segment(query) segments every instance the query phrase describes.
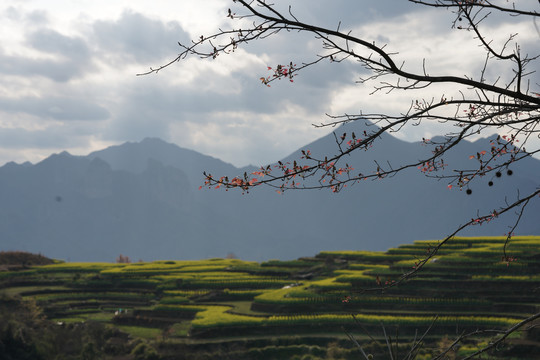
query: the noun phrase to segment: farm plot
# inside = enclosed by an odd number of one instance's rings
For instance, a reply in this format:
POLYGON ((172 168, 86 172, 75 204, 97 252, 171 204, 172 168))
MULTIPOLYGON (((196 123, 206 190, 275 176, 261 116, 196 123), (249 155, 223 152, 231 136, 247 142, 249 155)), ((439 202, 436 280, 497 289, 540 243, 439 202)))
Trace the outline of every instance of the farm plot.
POLYGON ((540 237, 514 237, 506 249, 512 260, 501 259, 504 238, 456 238, 451 240, 448 247, 433 258, 417 277, 382 292, 376 289, 393 283, 405 272, 410 271, 437 241, 420 241, 384 252, 348 251, 326 251, 314 257, 290 261, 271 260, 260 264, 236 259, 211 259, 196 261, 163 261, 127 264, 87 263, 59 263, 0 273, 0 292, 36 302, 50 319, 63 323, 101 322, 145 341, 167 341, 168 346, 193 342, 218 341, 222 338, 271 339, 292 334, 302 337, 320 336, 326 339, 339 339, 343 337, 343 327, 354 330, 359 325, 373 333, 379 332, 381 324, 399 327, 400 337, 405 339, 426 328, 437 318, 431 334, 439 338, 445 334, 455 334, 456 330, 506 328, 539 310, 537 296, 520 291, 540 282, 540 237))

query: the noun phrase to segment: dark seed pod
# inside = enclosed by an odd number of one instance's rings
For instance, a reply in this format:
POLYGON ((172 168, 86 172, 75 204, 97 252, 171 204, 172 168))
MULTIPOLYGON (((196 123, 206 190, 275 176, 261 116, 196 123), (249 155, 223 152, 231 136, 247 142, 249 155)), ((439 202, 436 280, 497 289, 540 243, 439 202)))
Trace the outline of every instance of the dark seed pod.
POLYGON ((497 172, 496 173, 496 177, 501 177, 502 175, 503 174, 499 171, 497 172))
POLYGON ((466 191, 467 195, 471 195, 472 194, 472 190, 471 189, 467 189, 466 191))
POLYGON ((488 184, 490 187, 494 185, 493 181, 489 181, 488 184))
POLYGON ((507 172, 507 175, 510 176, 513 174, 513 171, 509 169, 507 172))

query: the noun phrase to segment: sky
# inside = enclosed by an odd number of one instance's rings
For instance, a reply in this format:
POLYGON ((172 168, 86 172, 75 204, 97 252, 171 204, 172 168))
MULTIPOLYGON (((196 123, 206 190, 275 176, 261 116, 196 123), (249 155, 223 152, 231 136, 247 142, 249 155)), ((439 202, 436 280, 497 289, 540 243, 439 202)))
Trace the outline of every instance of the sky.
MULTIPOLYGON (((272 37, 240 48, 230 55, 221 55, 215 60, 190 57, 165 69, 156 75, 135 76, 140 73, 163 64, 174 58, 179 52, 178 42, 185 43, 224 28, 239 27, 235 21, 227 18, 227 10, 240 11, 230 0, 179 0, 175 1, 109 0, 3 0, 0 7, 0 165, 10 161, 36 163, 52 154, 65 150, 75 155, 83 155, 113 145, 155 137, 223 160, 238 166, 267 164, 284 157, 308 143, 329 133, 331 128, 316 129, 311 124, 329 121, 325 114, 384 112, 395 114, 405 111, 413 98, 455 94, 458 89, 437 87, 424 94, 404 92, 370 94, 375 83, 357 84, 358 77, 367 74, 356 62, 322 63, 299 74, 293 82, 276 82, 269 88, 260 83, 259 77, 271 75, 266 67, 291 62, 298 64, 315 60, 322 51, 321 42, 308 34, 290 33, 272 37)), ((341 29, 379 44, 384 43, 409 70, 419 70, 425 57, 427 70, 432 74, 466 75, 478 78, 485 54, 471 33, 451 29, 452 14, 446 10, 426 8, 401 0, 370 0, 348 1, 297 0, 290 2, 274 0, 277 6, 285 11, 291 2, 294 15, 304 22, 335 28, 341 21, 341 29)), ((539 35, 530 19, 491 16, 482 28, 497 41, 505 40, 508 34, 517 33, 522 51, 540 54, 539 35)), ((397 135, 404 140, 415 141, 444 132, 439 123, 420 127, 407 127, 397 135)), ((489 65, 488 80, 511 75, 511 68, 499 64, 489 65)), ((526 5, 539 6, 535 0, 522 0, 526 5)))

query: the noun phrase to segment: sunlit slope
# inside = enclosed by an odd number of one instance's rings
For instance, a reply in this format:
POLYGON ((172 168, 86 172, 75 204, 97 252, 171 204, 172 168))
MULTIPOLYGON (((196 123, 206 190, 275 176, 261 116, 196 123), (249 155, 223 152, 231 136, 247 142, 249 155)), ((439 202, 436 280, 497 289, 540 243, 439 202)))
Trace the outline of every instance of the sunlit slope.
POLYGON ((540 283, 540 237, 512 237, 506 250, 510 260, 501 261, 505 237, 454 238, 432 259, 416 277, 398 286, 381 291, 376 289, 394 282, 405 272, 409 272, 437 241, 419 241, 383 252, 349 251, 328 251, 311 258, 288 261, 251 262, 234 259, 213 259, 194 261, 163 261, 122 264, 100 263, 62 263, 0 273, 2 292, 35 299, 50 319, 61 322, 101 321, 116 326, 133 326, 160 330, 174 329, 172 337, 180 341, 185 337, 208 337, 266 335, 289 333, 342 333, 342 325, 354 328, 356 320, 368 328, 380 327, 380 323, 399 326, 404 335, 426 327, 437 317, 434 333, 441 334, 460 328, 506 328, 538 310, 537 295, 531 290, 540 283))

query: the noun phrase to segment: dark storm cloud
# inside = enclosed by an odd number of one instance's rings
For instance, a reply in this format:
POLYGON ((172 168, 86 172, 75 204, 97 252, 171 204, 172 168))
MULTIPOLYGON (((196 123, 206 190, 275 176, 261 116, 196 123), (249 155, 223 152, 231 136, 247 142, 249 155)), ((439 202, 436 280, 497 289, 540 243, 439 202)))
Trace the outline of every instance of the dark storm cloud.
POLYGON ((33 49, 48 55, 53 55, 53 58, 39 58, 27 56, 13 55, 8 55, 0 47, 0 73, 12 75, 27 76, 42 76, 57 82, 65 82, 73 78, 81 76, 87 71, 89 71, 90 53, 88 47, 83 39, 78 37, 69 37, 52 30, 42 28, 27 35, 26 40, 28 46, 33 49))
POLYGON ((97 43, 104 51, 112 53, 119 56, 139 62, 144 62, 160 60, 167 56, 173 57, 177 51, 179 41, 184 43, 189 41, 189 37, 177 22, 169 22, 165 23, 161 21, 151 19, 141 14, 127 11, 116 21, 98 21, 94 23, 93 28, 97 43))
POLYGON ((43 118, 48 118, 58 120, 64 120, 68 121, 75 120, 80 120, 87 121, 107 119, 110 115, 107 109, 101 106, 92 103, 80 98, 54 97, 46 97, 42 98, 34 97, 26 97, 13 99, 4 97, 0 99, 0 110, 13 113, 24 113, 43 118))

